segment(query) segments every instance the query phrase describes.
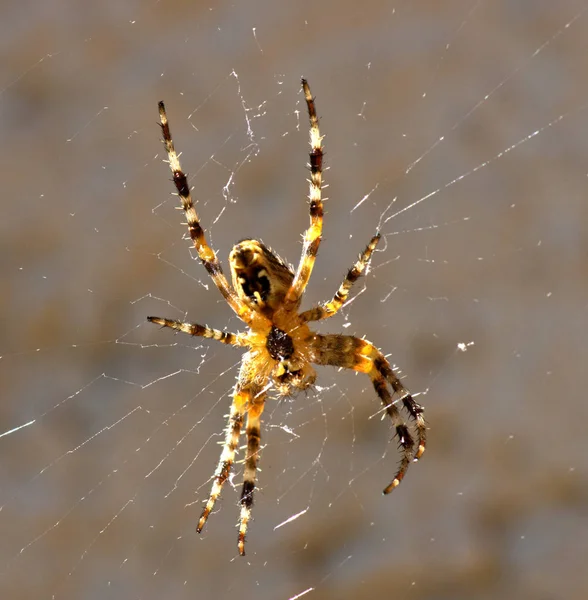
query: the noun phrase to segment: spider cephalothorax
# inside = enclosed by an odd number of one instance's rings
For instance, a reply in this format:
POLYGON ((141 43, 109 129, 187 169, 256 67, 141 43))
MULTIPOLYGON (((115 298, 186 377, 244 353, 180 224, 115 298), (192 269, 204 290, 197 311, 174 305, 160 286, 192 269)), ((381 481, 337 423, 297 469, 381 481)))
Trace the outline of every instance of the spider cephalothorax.
POLYGON ((380 238, 379 233, 373 237, 330 301, 300 313, 299 308, 304 291, 310 278, 321 239, 323 216, 323 205, 321 195, 323 150, 314 101, 307 83, 303 78, 302 85, 310 121, 310 226, 304 236, 302 255, 299 266, 295 272, 262 242, 252 239, 242 240, 233 247, 229 257, 233 286, 229 285, 214 251, 209 246, 194 207, 189 187, 173 144, 163 102, 158 103, 164 141, 174 182, 185 212, 191 238, 202 262, 230 307, 248 327, 247 332, 235 334, 212 329, 202 325, 157 317, 148 317, 149 321, 186 333, 246 348, 234 394, 223 449, 210 494, 198 523, 197 532, 202 530, 230 473, 238 447, 242 426, 246 427, 247 442, 240 505, 238 548, 241 555, 245 554, 245 538, 251 514, 260 446, 260 425, 267 392, 273 385, 281 396, 311 387, 317 376, 312 364, 348 368, 368 375, 392 422, 401 450, 400 466, 391 482, 383 491, 387 495, 403 478, 411 460, 418 460, 425 450, 426 430, 422 408, 403 385, 382 353, 367 340, 340 334, 319 335, 311 331, 307 323, 331 317, 345 305, 352 286, 367 267, 380 238), (413 433, 403 419, 395 403, 401 403, 414 424, 413 433))
POLYGON ((284 330, 273 325, 267 338, 266 347, 271 360, 275 362, 271 375, 275 386, 282 395, 289 395, 297 391, 304 390, 314 383, 317 374, 311 365, 311 358, 309 351, 314 342, 314 335, 305 324, 292 329, 284 330))

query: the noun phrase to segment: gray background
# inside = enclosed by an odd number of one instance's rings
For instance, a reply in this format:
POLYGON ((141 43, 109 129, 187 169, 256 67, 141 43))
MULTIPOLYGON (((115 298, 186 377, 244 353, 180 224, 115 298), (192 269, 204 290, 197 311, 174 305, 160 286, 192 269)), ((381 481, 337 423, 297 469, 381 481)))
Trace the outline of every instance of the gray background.
POLYGON ((3 7, 0 82, 0 170, 2 178, 0 333, 0 433, 35 419, 34 424, 0 438, 0 597, 5 598, 290 598, 309 590, 307 598, 586 598, 588 591, 587 405, 581 374, 586 363, 588 135, 588 15, 583 2, 274 2, 208 3, 170 1, 158 2, 22 2, 3 7), (395 445, 367 378, 322 368, 318 391, 280 402, 267 402, 259 486, 246 559, 236 557, 237 490, 228 486, 202 537, 193 532, 218 457, 239 351, 160 331, 143 320, 147 314, 189 319, 235 330, 241 328, 189 251, 159 140, 156 101, 166 99, 174 136, 214 247, 225 261, 232 243, 245 236, 260 237, 293 263, 298 258, 300 235, 307 223, 306 192, 307 126, 299 76, 308 77, 317 102, 327 152, 325 237, 304 306, 329 297, 380 221, 435 191, 439 191, 381 226, 386 239, 352 306, 320 329, 364 335, 389 354, 426 406, 430 432, 429 450, 391 497, 381 497, 398 461, 395 445), (275 530, 277 525, 306 509, 300 518, 275 530))

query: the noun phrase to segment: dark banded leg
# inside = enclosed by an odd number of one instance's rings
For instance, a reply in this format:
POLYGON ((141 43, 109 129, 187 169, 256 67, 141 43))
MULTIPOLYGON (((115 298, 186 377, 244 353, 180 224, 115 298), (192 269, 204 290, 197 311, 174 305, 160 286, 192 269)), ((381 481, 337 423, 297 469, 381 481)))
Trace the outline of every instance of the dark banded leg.
POLYGON ((426 448, 426 426, 423 416, 424 409, 416 402, 394 373, 388 362, 381 352, 369 342, 355 337, 336 334, 332 335, 315 335, 315 353, 313 363, 348 368, 368 375, 392 422, 402 454, 399 468, 392 481, 383 491, 384 495, 390 493, 402 480, 412 460, 419 460, 426 448), (387 384, 389 384, 402 402, 414 422, 417 433, 417 450, 414 450, 415 443, 409 430, 393 400, 387 384))
POLYGON ((241 506, 239 523, 238 546, 240 556, 245 555, 245 540, 248 526, 251 516, 256 481, 257 467, 260 450, 260 430, 261 422, 260 418, 264 407, 264 403, 263 398, 257 397, 254 404, 250 407, 247 413, 247 426, 246 430, 247 444, 244 473, 243 478, 243 484, 240 501, 241 506))
POLYGON ((314 99, 311 94, 309 86, 306 80, 302 79, 302 86, 309 114, 310 128, 310 142, 311 150, 309 154, 310 177, 309 184, 310 216, 310 225, 305 233, 301 259, 293 281, 285 300, 285 308, 289 309, 298 304, 310 278, 321 240, 323 217, 323 205, 321 192, 322 182, 322 164, 323 160, 322 139, 319 128, 314 99))
POLYGON ((226 431, 225 441, 218 466, 215 475, 209 498, 204 508, 198 523, 196 531, 200 533, 203 529, 209 516, 215 505, 216 501, 220 495, 224 484, 229 476, 235 458, 235 454, 239 444, 239 439, 244 417, 250 398, 250 394, 246 391, 236 391, 232 403, 226 431))
POLYGON ((148 316, 147 321, 181 332, 186 333, 193 336, 202 337, 218 341, 228 345, 241 346, 248 346, 246 338, 243 334, 235 334, 214 329, 202 325, 163 318, 158 317, 148 316))
POLYGON ((378 371, 383 374, 392 387, 395 393, 402 399, 402 403, 414 422, 417 433, 418 446, 413 460, 416 462, 421 458, 426 448, 426 424, 423 416, 424 408, 414 400, 411 394, 404 386, 393 371, 388 362, 375 347, 373 351, 379 355, 374 360, 374 364, 378 371))
POLYGON ((304 312, 300 316, 302 322, 318 321, 332 316, 338 312, 346 302, 353 284, 357 281, 367 266, 376 247, 381 237, 378 232, 371 240, 358 260, 348 272, 346 277, 339 288, 332 300, 326 303, 310 309, 304 312))
POLYGON ((227 281, 219 261, 215 253, 209 245, 201 225, 191 197, 191 193, 186 174, 182 170, 179 159, 174 147, 168 122, 164 102, 159 102, 159 112, 164 144, 168 155, 169 165, 173 175, 173 179, 185 213, 190 236, 197 251, 200 259, 222 295, 237 315, 248 324, 252 317, 251 311, 238 297, 227 281))

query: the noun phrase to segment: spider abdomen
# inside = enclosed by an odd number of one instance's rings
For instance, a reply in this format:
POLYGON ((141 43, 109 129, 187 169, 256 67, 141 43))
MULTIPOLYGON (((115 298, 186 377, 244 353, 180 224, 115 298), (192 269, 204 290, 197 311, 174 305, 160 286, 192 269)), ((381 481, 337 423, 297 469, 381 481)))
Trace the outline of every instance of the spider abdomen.
POLYGON ((234 287, 238 295, 250 308, 267 316, 271 316, 280 306, 293 281, 294 275, 291 268, 267 246, 258 240, 250 239, 245 239, 236 244, 229 255, 229 260, 234 287))

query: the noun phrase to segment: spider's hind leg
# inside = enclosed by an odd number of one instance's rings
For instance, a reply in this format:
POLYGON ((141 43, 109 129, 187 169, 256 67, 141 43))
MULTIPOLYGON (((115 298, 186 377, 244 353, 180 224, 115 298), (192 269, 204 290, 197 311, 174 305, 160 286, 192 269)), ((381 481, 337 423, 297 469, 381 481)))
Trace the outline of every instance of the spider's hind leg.
POLYGON ((249 324, 253 317, 251 309, 246 306, 229 284, 224 274, 219 260, 214 251, 209 245, 193 202, 187 176, 183 171, 172 138, 164 103, 159 101, 159 108, 160 122, 164 144, 168 157, 169 166, 173 176, 173 180, 184 211, 190 236, 200 259, 212 279, 226 301, 237 315, 245 322, 249 324))
POLYGON ((310 225, 304 235, 302 255, 292 283, 284 301, 285 307, 289 310, 298 304, 309 281, 315 262, 321 240, 323 223, 322 177, 323 159, 322 137, 320 133, 318 117, 316 111, 315 101, 312 95, 307 81, 303 78, 301 82, 308 111, 310 127, 310 143, 311 149, 309 155, 310 181, 309 179, 310 225))

